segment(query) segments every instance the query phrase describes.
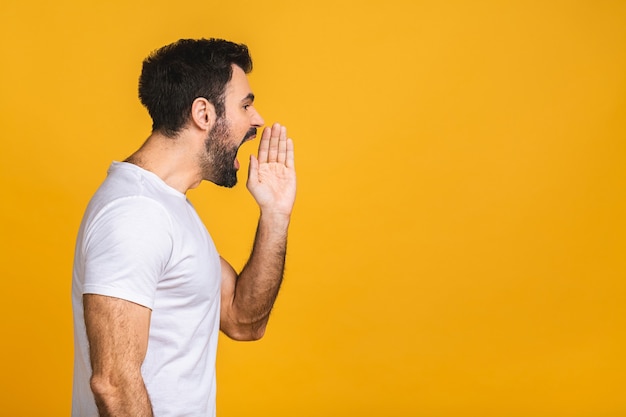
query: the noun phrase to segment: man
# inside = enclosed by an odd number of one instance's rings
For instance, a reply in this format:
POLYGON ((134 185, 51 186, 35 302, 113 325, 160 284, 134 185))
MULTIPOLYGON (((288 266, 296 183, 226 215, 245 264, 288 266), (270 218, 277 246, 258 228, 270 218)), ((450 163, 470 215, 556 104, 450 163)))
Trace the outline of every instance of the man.
POLYGON ((253 69, 247 46, 216 39, 181 40, 156 51, 144 61, 138 95, 153 119, 152 133, 141 147, 124 162, 113 162, 106 179, 89 203, 78 235, 73 272, 73 295, 75 346, 73 416, 215 416, 215 360, 218 330, 237 340, 255 340, 262 337, 282 279, 288 227, 296 190, 293 143, 279 123, 263 130, 257 158, 251 155, 247 186, 261 210, 251 257, 239 275, 217 252, 211 238, 184 193, 205 180, 230 188, 237 182, 237 151, 243 142, 253 139, 264 121, 253 106, 254 97, 245 75, 253 69))

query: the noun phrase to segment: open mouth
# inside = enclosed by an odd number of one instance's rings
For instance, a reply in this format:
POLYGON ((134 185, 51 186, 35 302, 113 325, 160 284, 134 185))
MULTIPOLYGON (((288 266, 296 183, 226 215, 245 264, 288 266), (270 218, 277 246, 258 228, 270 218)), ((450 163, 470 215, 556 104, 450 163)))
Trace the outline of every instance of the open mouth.
MULTIPOLYGON (((240 144, 236 151, 246 142, 255 138, 257 133, 257 129, 255 128, 251 128, 246 134, 240 144)), ((235 158, 234 162, 234 166, 237 170, 241 167, 237 158, 235 158)))

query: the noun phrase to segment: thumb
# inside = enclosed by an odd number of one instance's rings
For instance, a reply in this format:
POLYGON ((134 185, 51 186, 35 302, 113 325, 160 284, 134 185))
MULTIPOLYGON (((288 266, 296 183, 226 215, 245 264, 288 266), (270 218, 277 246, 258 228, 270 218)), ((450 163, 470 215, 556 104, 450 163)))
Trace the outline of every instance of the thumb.
POLYGON ((250 162, 248 172, 248 181, 247 179, 248 184, 257 182, 258 180, 258 166, 259 164, 257 158, 253 155, 251 153, 250 158, 250 162))

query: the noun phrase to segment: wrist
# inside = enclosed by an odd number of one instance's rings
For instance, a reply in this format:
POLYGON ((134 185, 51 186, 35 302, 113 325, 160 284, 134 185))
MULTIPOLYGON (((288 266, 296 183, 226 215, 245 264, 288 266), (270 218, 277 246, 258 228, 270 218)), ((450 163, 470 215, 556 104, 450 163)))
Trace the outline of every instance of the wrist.
POLYGON ((267 223, 271 224, 274 227, 278 227, 282 226, 286 227, 290 224, 291 212, 286 212, 261 208, 260 215, 260 222, 267 223))

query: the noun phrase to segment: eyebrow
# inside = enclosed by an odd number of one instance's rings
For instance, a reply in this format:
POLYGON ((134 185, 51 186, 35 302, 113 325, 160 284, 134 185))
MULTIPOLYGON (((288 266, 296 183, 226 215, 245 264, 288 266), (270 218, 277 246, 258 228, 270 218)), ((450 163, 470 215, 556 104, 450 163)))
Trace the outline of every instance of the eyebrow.
POLYGON ((255 98, 255 95, 253 93, 249 93, 245 98, 241 100, 241 102, 245 102, 247 101, 254 102, 255 98))

